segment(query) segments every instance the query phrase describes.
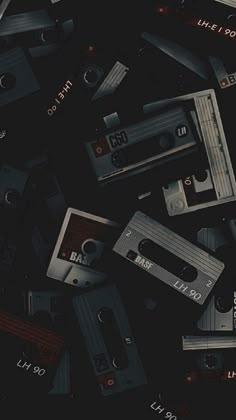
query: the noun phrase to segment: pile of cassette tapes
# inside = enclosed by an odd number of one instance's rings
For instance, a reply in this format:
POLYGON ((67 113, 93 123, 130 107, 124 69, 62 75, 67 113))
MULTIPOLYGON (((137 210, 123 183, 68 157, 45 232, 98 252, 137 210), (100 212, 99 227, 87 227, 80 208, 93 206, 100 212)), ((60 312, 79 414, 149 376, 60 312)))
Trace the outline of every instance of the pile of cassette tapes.
POLYGON ((54 401, 59 412, 59 402, 68 400, 82 418, 114 416, 140 416, 144 419, 197 420, 201 418, 233 418, 236 386, 236 127, 234 104, 236 97, 236 0, 146 0, 135 6, 113 2, 92 4, 62 0, 39 0, 35 2, 0 0, 0 337, 0 400, 44 403, 54 401))

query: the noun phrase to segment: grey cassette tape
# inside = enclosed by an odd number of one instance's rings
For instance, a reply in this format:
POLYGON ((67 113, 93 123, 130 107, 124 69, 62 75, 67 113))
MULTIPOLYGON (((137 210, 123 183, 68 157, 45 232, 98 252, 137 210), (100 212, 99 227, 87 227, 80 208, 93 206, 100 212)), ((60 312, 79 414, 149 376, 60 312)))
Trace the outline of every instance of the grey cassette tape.
POLYGON ((224 264, 203 250, 194 245, 143 213, 141 212, 136 212, 114 247, 114 251, 132 262, 142 269, 183 295, 188 299, 192 300, 199 305, 203 305, 224 269, 224 264))
POLYGON ((105 135, 93 141, 86 143, 86 147, 99 184, 103 184, 148 170, 162 163, 167 160, 178 158, 196 150, 198 136, 193 123, 191 116, 181 103, 173 107, 162 110, 157 114, 138 122, 125 127, 118 127, 109 132, 105 135))
POLYGON ((19 48, 14 48, 0 55, 0 106, 6 105, 24 97, 32 94, 40 89, 39 84, 33 72, 25 54, 23 50, 19 48))
POLYGON ((9 48, 9 46, 17 44, 23 48, 27 48, 32 57, 39 57, 48 55, 55 52, 60 47, 60 42, 66 39, 74 29, 74 25, 72 20, 68 20, 64 22, 60 22, 51 18, 47 11, 42 9, 43 10, 37 10, 5 16, 2 19, 0 25, 0 33, 1 47, 9 48))
MULTIPOLYGON (((197 327, 202 331, 218 331, 222 332, 227 331, 235 332, 236 328, 236 314, 235 310, 236 304, 236 293, 231 286, 230 281, 227 282, 230 284, 223 284, 212 297, 206 309, 197 323, 197 327)), ((219 227, 203 228, 198 232, 198 242, 213 251, 216 251, 222 249, 228 245, 227 239, 219 227)), ((228 223, 231 224, 232 220, 228 223)))
POLYGON ((129 390, 146 384, 147 380, 130 327, 126 312, 117 288, 113 285, 98 289, 85 294, 73 298, 73 304, 80 327, 85 340, 90 359, 96 376, 97 381, 100 386, 101 392, 104 396, 108 396, 120 392, 129 390))
POLYGON ((164 195, 166 202, 168 214, 173 216, 190 212, 208 207, 227 203, 236 200, 236 183, 221 118, 214 90, 207 90, 192 94, 166 100, 146 105, 144 108, 146 112, 150 112, 166 104, 175 104, 184 101, 189 102, 190 107, 192 101, 192 113, 197 129, 199 133, 206 156, 206 160, 205 167, 200 169, 199 173, 191 174, 187 177, 171 183, 163 188, 164 195))
POLYGON ((47 276, 78 287, 85 287, 100 283, 106 279, 106 274, 97 270, 97 265, 102 256, 105 247, 113 240, 117 230, 118 224, 109 220, 74 209, 70 208, 67 211, 47 272, 47 276))
MULTIPOLYGON (((25 296, 25 313, 39 323, 46 324, 55 330, 62 332, 65 327, 65 319, 63 293, 56 291, 29 291, 25 296)), ((71 388, 71 378, 70 371, 71 367, 70 356, 70 351, 65 351, 61 358, 54 377, 52 387, 48 395, 70 395, 72 391, 71 388)))

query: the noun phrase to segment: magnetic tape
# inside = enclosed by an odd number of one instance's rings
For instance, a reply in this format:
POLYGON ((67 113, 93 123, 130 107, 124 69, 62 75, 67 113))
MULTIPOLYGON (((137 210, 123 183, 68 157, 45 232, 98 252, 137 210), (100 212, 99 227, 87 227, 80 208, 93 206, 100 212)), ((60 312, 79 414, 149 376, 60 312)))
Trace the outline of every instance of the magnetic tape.
POLYGON ((73 305, 82 333, 84 337, 89 355, 102 395, 107 396, 120 392, 130 390, 139 386, 147 385, 146 377, 130 327, 126 313, 118 291, 116 287, 111 285, 73 298, 73 305))

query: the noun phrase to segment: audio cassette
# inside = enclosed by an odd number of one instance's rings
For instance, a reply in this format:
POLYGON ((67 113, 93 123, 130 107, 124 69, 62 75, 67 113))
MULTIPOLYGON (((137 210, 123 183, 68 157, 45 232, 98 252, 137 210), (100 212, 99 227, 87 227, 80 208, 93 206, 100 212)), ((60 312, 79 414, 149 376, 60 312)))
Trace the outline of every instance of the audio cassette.
MULTIPOLYGON (((210 76, 209 72, 209 68, 207 64, 207 61, 190 50, 167 38, 162 37, 155 33, 143 32, 141 37, 156 48, 156 49, 161 51, 173 59, 173 65, 179 63, 200 79, 208 80, 210 76)), ((194 81, 196 85, 196 80, 194 80, 194 81)), ((167 71, 167 69, 164 70, 167 71)), ((181 82, 184 83, 184 81, 181 82)))
POLYGON ((191 116, 182 104, 162 110, 158 113, 142 120, 142 121, 123 127, 117 127, 95 141, 91 141, 85 144, 93 167, 97 177, 98 182, 103 185, 112 181, 142 172, 168 161, 180 158, 197 150, 198 144, 198 135, 193 123, 191 116))
POLYGON ((61 291, 47 291, 35 290, 33 291, 28 291, 25 295, 25 309, 26 315, 31 317, 34 322, 44 327, 52 329, 56 331, 61 334, 65 333, 66 327, 66 299, 64 295, 61 291))
POLYGON ((230 202, 235 201, 236 197, 236 188, 235 177, 228 148, 221 117, 214 90, 208 90, 192 94, 162 101, 143 106, 146 112, 150 112, 168 103, 178 104, 179 102, 186 101, 192 108, 192 114, 200 137, 202 142, 201 158, 199 161, 199 170, 183 179, 171 183, 163 188, 163 191, 169 216, 173 216, 186 213, 213 206, 230 202))
POLYGON ((156 6, 155 10, 158 17, 165 17, 174 25, 178 24, 186 28, 190 28, 200 35, 200 33, 209 35, 208 39, 233 41, 236 41, 236 20, 235 3, 229 1, 207 0, 183 0, 161 0, 156 2, 156 6))
POLYGON ((188 336, 183 336, 182 340, 183 342, 183 349, 184 353, 183 357, 184 375, 184 380, 189 384, 193 383, 210 382, 218 383, 227 381, 230 382, 235 381, 236 377, 236 368, 235 364, 236 350, 236 343, 235 338, 228 337, 188 336))
MULTIPOLYGON (((224 269, 224 264, 213 256, 186 240, 148 216, 141 212, 136 212, 124 231, 114 246, 113 250, 120 255, 140 268, 144 272, 149 273, 153 279, 158 279, 155 282, 157 287, 162 284, 162 291, 169 285, 168 300, 172 289, 177 293, 183 296, 185 301, 192 301, 199 307, 203 305, 220 277, 224 269)), ((148 279, 146 282, 148 288, 148 279)))
POLYGON ((65 215, 67 209, 65 199, 56 175, 50 166, 49 157, 45 155, 41 155, 34 159, 27 162, 24 167, 29 172, 30 178, 30 182, 35 193, 42 202, 52 222, 60 226, 62 222, 65 215))
POLYGON ((209 61, 210 63, 218 83, 221 89, 225 89, 235 85, 236 83, 236 65, 232 65, 232 64, 231 60, 227 60, 225 59, 224 61, 218 57, 210 56, 209 57, 209 61))
POLYGON ((128 319, 120 296, 116 286, 112 285, 104 288, 97 289, 85 294, 73 298, 73 305, 79 324, 81 330, 85 340, 91 363, 93 367, 97 382, 100 386, 100 389, 103 396, 107 396, 115 394, 119 392, 130 390, 147 384, 146 377, 130 327, 128 319))
MULTIPOLYGON (((236 306, 236 293, 234 283, 234 274, 232 274, 233 267, 228 258, 227 265, 228 272, 223 282, 215 291, 206 309, 197 323, 197 328, 202 331, 213 332, 223 332, 225 331, 235 333, 236 325, 236 314, 235 310, 236 306)), ((216 253, 220 257, 224 257, 225 253, 227 258, 230 253, 230 245, 228 239, 220 227, 213 227, 209 228, 203 228, 198 232, 197 237, 198 242, 216 253)))
POLYGON ((70 208, 67 211, 47 272, 47 276, 78 287, 84 287, 103 282, 106 277, 105 272, 100 271, 101 261, 104 254, 115 241, 117 236, 118 224, 109 220, 74 209, 70 208))
MULTIPOLYGON (((55 116, 63 107, 67 102, 70 110, 70 117, 74 117, 77 125, 77 116, 78 108, 84 113, 84 106, 90 106, 99 99, 102 99, 114 94, 128 74, 133 61, 126 52, 121 51, 117 45, 113 45, 113 50, 109 46, 106 39, 99 39, 97 36, 96 43, 93 39, 87 38, 77 30, 75 34, 60 52, 56 58, 55 73, 61 66, 63 74, 59 74, 59 79, 51 91, 51 99, 47 106, 47 113, 49 117, 55 116), (72 51, 77 50, 76 56, 72 51)), ((87 134, 89 127, 86 120, 86 127, 85 131, 87 134)), ((52 84, 55 78, 53 73, 51 77, 52 84)))
MULTIPOLYGON (((25 294, 25 310, 27 315, 31 317, 32 321, 38 325, 49 328, 61 334, 65 333, 66 329, 66 299, 62 292, 58 291, 30 291, 25 294)), ((62 356, 56 371, 53 381, 52 388, 49 393, 49 395, 71 395, 71 368, 70 353, 67 349, 62 356)))
POLYGON ((0 33, 1 49, 3 50, 12 46, 16 46, 28 49, 32 57, 39 57, 51 54, 59 48, 61 42, 65 40, 74 30, 74 24, 72 20, 62 21, 61 22, 55 21, 50 17, 46 10, 36 10, 28 12, 5 16, 0 20, 0 33))
POLYGON ((30 320, 21 318, 5 311, 1 309, 0 314, 1 355, 0 362, 1 376, 0 387, 4 394, 9 395, 37 395, 45 393, 50 389, 52 380, 64 346, 64 338, 50 330, 34 325, 30 320))
POLYGON ((19 48, 15 48, 7 51, 7 52, 0 54, 0 106, 6 105, 24 97, 32 94, 38 91, 40 87, 23 50, 19 48))
POLYGON ((12 231, 14 226, 14 222, 18 222, 24 210, 25 206, 25 197, 28 178, 28 174, 20 170, 8 165, 3 165, 0 170, 0 213, 1 215, 0 230, 5 232, 10 229, 12 231))

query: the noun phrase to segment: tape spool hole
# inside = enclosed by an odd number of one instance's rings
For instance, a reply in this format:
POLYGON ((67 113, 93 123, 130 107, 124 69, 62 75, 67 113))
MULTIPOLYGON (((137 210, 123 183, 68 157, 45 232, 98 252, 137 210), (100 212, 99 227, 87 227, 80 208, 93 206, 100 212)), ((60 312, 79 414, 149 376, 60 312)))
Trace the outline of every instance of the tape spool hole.
POLYGON ((205 359, 205 364, 208 369, 215 369, 217 365, 217 359, 214 355, 208 354, 205 359))
POLYGON ((16 80, 15 76, 11 73, 7 73, 0 75, 0 88, 5 89, 10 89, 14 87, 16 82, 16 80))
POLYGON ((74 284, 78 284, 78 279, 73 279, 72 283, 74 284))
POLYGON ((189 283, 195 281, 198 275, 197 269, 194 267, 189 265, 185 265, 181 270, 179 274, 179 277, 184 281, 189 283))
POLYGON ((236 14, 231 14, 227 16, 227 20, 231 23, 229 24, 236 24, 236 14))
POLYGON ((206 181, 207 177, 208 179, 208 174, 206 170, 201 170, 203 171, 196 172, 194 175, 196 179, 198 182, 202 182, 206 181))
POLYGON ((13 207, 17 206, 20 200, 20 195, 18 191, 13 189, 6 191, 4 198, 5 202, 8 206, 12 206, 13 207))
POLYGON ((101 308, 98 313, 97 316, 99 321, 104 324, 109 324, 112 322, 113 316, 112 318, 112 313, 111 309, 107 308, 101 308))
POLYGON ((125 154, 122 150, 121 150, 114 153, 113 152, 112 158, 112 162, 117 168, 121 168, 125 166, 127 162, 127 160, 125 154))
POLYGON ((115 356, 112 361, 113 366, 117 369, 123 369, 127 367, 127 362, 125 358, 121 356, 115 356))
POLYGON ((43 32, 42 31, 41 38, 42 42, 56 42, 58 40, 58 36, 57 31, 50 29, 52 30, 50 30, 43 32))
POLYGON ((103 75, 103 70, 99 67, 95 65, 93 65, 85 70, 83 77, 84 81, 88 87, 95 87, 102 77, 103 75))
POLYGON ((96 83, 98 79, 98 75, 96 71, 93 69, 91 69, 86 72, 84 78, 85 76, 85 81, 90 84, 92 83, 96 83))
POLYGON ((96 248, 96 243, 94 241, 90 240, 86 241, 83 245, 83 249, 84 253, 88 254, 92 254, 96 253, 97 247, 96 248))
POLYGON ((164 151, 171 149, 174 145, 174 140, 173 136, 168 133, 164 133, 159 136, 159 144, 160 148, 164 151))
POLYGON ((232 308, 233 307, 232 302, 233 299, 232 296, 227 296, 221 295, 223 296, 215 296, 215 306, 218 311, 222 313, 224 313, 229 312, 232 308))

